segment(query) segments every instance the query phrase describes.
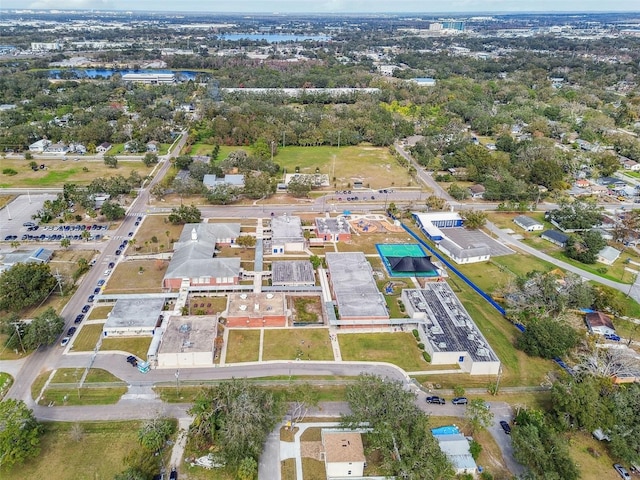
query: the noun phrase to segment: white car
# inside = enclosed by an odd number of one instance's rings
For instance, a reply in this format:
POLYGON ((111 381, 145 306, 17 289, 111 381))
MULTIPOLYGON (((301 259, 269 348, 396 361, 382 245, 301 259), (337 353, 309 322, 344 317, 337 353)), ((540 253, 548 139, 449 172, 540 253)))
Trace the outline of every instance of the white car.
POLYGON ((64 337, 61 341, 61 346, 64 347, 69 343, 70 339, 70 337, 66 336, 68 337, 64 337))
POLYGON ((104 275, 106 276, 110 275, 112 271, 111 269, 107 269, 106 271, 105 269, 104 275))

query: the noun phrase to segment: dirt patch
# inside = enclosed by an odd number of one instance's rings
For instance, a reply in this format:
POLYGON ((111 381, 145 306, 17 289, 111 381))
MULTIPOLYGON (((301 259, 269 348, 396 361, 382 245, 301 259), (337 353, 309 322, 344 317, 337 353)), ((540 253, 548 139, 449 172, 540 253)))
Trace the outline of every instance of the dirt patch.
POLYGON ((287 297, 288 308, 292 311, 294 321, 301 323, 322 323, 323 319, 322 308, 319 297, 315 296, 306 296, 302 297, 298 296, 287 297))
POLYGON ((301 450, 301 457, 312 458, 321 461, 323 460, 322 456, 323 448, 321 441, 312 441, 308 442, 300 442, 301 450))

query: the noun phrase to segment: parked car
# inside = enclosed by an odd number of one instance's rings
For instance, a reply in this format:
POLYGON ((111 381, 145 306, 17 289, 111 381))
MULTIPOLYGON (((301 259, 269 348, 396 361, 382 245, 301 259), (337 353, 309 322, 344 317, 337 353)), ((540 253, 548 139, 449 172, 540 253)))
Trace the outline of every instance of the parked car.
POLYGON ((86 313, 85 314, 90 310, 90 305, 85 305, 82 309, 82 313, 86 313))
POLYGON ((445 404, 446 402, 444 398, 436 396, 428 396, 430 397, 426 397, 426 403, 435 404, 445 404))
POLYGON ((457 397, 453 399, 452 400, 452 404, 457 405, 464 405, 468 404, 468 399, 465 397, 457 397))
POLYGON ((137 367, 138 361, 136 357, 132 355, 129 355, 126 360, 129 363, 134 367, 137 367))
POLYGON ((94 295, 90 295, 87 300, 88 303, 90 303, 94 301, 95 297, 94 295))
POLYGON ((613 467, 620 476, 622 478, 625 480, 631 480, 631 477, 627 470, 621 465, 619 464, 614 464, 613 467))
MULTIPOLYGON (((97 283, 97 286, 100 287, 104 285, 105 284, 105 280, 104 279, 100 279, 97 283)), ((100 291, 98 289, 98 292, 94 292, 97 293, 100 291)))
POLYGON ((604 337, 606 340, 610 340, 618 342, 621 340, 621 336, 620 338, 617 334, 605 334, 604 337))
POLYGON ((70 339, 71 338, 67 336, 62 339, 60 344, 63 348, 64 347, 69 343, 70 339))
POLYGON ((67 332, 67 336, 70 337, 77 331, 76 327, 70 327, 67 332))
POLYGON ((83 314, 78 314, 74 321, 75 324, 77 324, 81 323, 84 318, 85 315, 83 314))
POLYGON ((116 250, 115 253, 116 256, 120 255, 122 253, 121 250, 116 250))
POLYGON ((110 267, 109 269, 105 270, 104 275, 105 276, 106 276, 110 275, 112 271, 110 267))
POLYGON ((511 431, 511 427, 510 427, 509 423, 503 420, 504 421, 500 421, 499 423, 505 434, 506 434, 510 435, 511 431))
POLYGON ((108 264, 108 268, 111 269, 115 267, 115 263, 113 262, 111 262, 108 264))
POLYGON ((101 289, 100 287, 96 287, 94 290, 93 294, 94 292, 94 296, 95 295, 100 293, 101 289))

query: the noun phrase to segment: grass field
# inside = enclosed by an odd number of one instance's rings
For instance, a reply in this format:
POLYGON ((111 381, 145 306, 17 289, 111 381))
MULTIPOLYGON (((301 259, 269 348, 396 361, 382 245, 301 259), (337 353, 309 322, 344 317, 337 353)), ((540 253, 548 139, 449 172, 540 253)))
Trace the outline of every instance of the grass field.
POLYGON ((107 294, 118 293, 153 293, 162 291, 162 282, 169 263, 168 261, 159 260, 139 260, 131 259, 118 264, 103 291, 107 294))
POLYGON ((103 328, 103 324, 87 324, 82 326, 82 327, 74 337, 70 351, 93 351, 102 332, 103 328))
POLYGON ((227 350, 226 363, 232 363, 249 362, 258 361, 260 337, 260 331, 254 330, 230 330, 227 350))
POLYGON ((412 333, 398 332, 400 333, 377 333, 355 334, 339 334, 338 339, 343 360, 350 361, 375 361, 392 363, 407 371, 417 371, 424 370, 427 365, 412 333))
MULTIPOLYGON (((339 189, 349 189, 355 180, 362 180, 365 187, 377 189, 393 186, 400 187, 410 185, 412 181, 406 169, 402 168, 390 154, 387 148, 361 145, 337 148, 328 146, 309 147, 289 146, 279 148, 273 160, 289 173, 294 173, 297 166, 300 173, 313 174, 318 168, 320 173, 329 175, 332 190, 339 189)), ((213 145, 195 144, 191 154, 197 154, 210 153, 213 149, 213 145)), ((244 150, 250 153, 249 149, 237 147, 221 147, 219 161, 224 160, 232 150, 244 150)))
POLYGON ((101 351, 106 351, 110 350, 117 351, 122 351, 136 356, 141 359, 145 360, 147 356, 147 352, 151 342, 152 337, 125 337, 121 338, 107 338, 103 339, 102 344, 101 351))
POLYGON ((128 177, 132 171, 137 171, 143 178, 151 172, 151 168, 146 167, 141 161, 127 161, 119 160, 117 169, 107 167, 101 159, 97 160, 82 159, 78 161, 71 160, 65 161, 60 158, 35 159, 38 164, 44 164, 47 168, 41 170, 33 171, 29 166, 30 161, 24 159, 4 158, 2 162, 3 168, 12 168, 19 173, 13 176, 0 175, 0 188, 61 187, 66 183, 75 183, 81 185, 89 184, 94 179, 100 177, 111 177, 117 175, 128 177))
POLYGON ((75 479, 79 480, 112 479, 118 473, 124 469, 123 460, 133 449, 138 448, 137 431, 140 426, 140 422, 102 422, 80 423, 78 428, 72 423, 56 422, 54 423, 45 423, 45 432, 41 439, 41 451, 39 455, 22 465, 9 470, 0 469, 0 478, 7 479, 38 480, 36 479, 60 480, 75 479), (74 434, 72 430, 77 430, 81 434, 74 434))
POLYGON ((164 252, 172 252, 173 242, 178 241, 184 225, 172 225, 164 215, 149 215, 144 218, 134 238, 136 243, 133 246, 129 244, 125 253, 127 255, 144 254, 164 252), (156 241, 153 240, 155 236, 156 241))
MULTIPOLYGON (((98 369, 91 369, 86 378, 83 388, 78 390, 77 386, 84 373, 84 369, 80 368, 76 369, 57 369, 39 401, 40 406, 49 404, 70 406, 75 405, 96 405, 113 404, 117 402, 127 389, 126 385, 119 378, 104 370, 98 369)), ((45 372, 39 376, 32 385, 32 395, 34 399, 38 397, 45 383, 50 378, 50 372, 45 372)))
POLYGON ((263 361, 276 360, 294 360, 298 359, 305 360, 334 360, 333 353, 328 334, 328 329, 324 328, 299 328, 295 329, 269 329, 265 330, 263 345, 263 361))
POLYGON ((23 358, 31 352, 22 353, 18 347, 17 351, 6 347, 5 344, 9 336, 0 332, 0 360, 15 360, 23 358))
POLYGON ((3 372, 0 372, 0 400, 2 400, 9 389, 13 383, 13 377, 7 373, 3 372))
POLYGON ((107 319, 109 313, 113 308, 113 304, 108 306, 95 306, 91 311, 86 320, 102 320, 107 319))
POLYGON ((580 478, 584 480, 618 480, 621 478, 612 467, 614 461, 608 454, 605 443, 598 441, 590 435, 584 432, 577 432, 567 436, 570 455, 573 461, 577 463, 580 473, 580 478))

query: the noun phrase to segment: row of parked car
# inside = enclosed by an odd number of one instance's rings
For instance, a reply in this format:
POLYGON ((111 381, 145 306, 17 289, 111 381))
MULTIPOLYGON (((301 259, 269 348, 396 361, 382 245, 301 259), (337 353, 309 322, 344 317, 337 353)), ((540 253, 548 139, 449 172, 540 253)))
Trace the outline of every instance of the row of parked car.
MULTIPOLYGON (((432 404, 446 404, 445 398, 437 396, 426 396, 426 402, 432 404)), ((454 397, 451 402, 455 405, 464 405, 468 404, 468 399, 465 397, 454 397)))

